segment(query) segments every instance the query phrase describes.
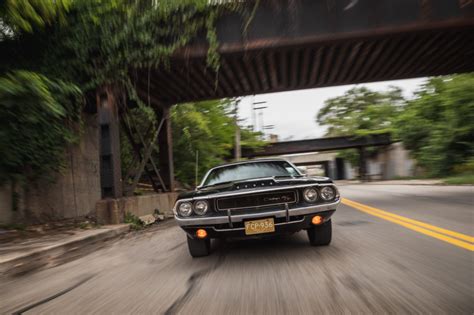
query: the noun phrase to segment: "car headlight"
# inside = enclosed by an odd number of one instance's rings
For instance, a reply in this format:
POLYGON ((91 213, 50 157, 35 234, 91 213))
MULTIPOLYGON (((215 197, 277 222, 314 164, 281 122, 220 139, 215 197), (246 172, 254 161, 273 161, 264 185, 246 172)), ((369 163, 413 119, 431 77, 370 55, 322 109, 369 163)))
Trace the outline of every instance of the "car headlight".
POLYGON ((194 212, 198 215, 203 215, 206 213, 207 213, 209 207, 208 206, 208 202, 206 201, 201 201, 203 200, 195 202, 194 207, 194 212))
POLYGON ((328 201, 333 200, 336 196, 336 191, 333 187, 327 186, 325 187, 323 187, 320 191, 321 197, 324 201, 328 201))
POLYGON ((180 216, 187 217, 191 215, 192 213, 192 204, 189 202, 182 202, 184 203, 180 203, 178 207, 178 211, 177 211, 180 216))
POLYGON ((305 200, 306 201, 311 203, 316 201, 318 198, 318 193, 316 189, 311 187, 307 188, 303 191, 303 196, 305 200))

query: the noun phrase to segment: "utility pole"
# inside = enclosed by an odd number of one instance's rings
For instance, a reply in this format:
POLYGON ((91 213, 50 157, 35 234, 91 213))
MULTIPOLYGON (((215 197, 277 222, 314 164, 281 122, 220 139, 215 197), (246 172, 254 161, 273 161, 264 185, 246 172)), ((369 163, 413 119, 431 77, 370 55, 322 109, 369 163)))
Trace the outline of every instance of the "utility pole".
POLYGON ((235 111, 234 115, 235 131, 235 140, 234 157, 235 161, 239 161, 241 158, 241 145, 240 143, 241 139, 240 128, 238 122, 238 107, 240 100, 238 99, 236 100, 235 101, 235 111))
MULTIPOLYGON (((257 122, 256 111, 259 110, 267 108, 266 106, 255 107, 255 105, 267 104, 266 103, 268 102, 264 101, 259 101, 261 102, 253 102, 252 105, 252 120, 253 132, 258 131, 257 124, 257 122)), ((261 125, 260 128, 263 128, 263 125, 261 125)))
MULTIPOLYGON (((266 137, 264 132, 266 131, 264 130, 269 130, 274 129, 274 125, 264 125, 262 129, 264 141, 266 137)), ((263 125, 263 122, 262 123, 263 125)))
POLYGON ((198 176, 199 160, 199 152, 200 151, 196 150, 196 154, 195 171, 195 187, 199 186, 198 185, 198 176))

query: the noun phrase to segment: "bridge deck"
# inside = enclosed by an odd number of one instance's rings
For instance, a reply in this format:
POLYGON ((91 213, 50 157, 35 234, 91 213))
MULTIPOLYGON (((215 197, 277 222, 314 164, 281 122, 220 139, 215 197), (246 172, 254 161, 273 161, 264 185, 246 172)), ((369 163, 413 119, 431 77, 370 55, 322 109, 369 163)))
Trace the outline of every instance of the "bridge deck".
POLYGON ((156 102, 170 105, 181 102, 338 85, 448 74, 474 71, 474 5, 472 1, 418 0, 334 0, 262 1, 244 36, 241 31, 245 21, 241 14, 229 13, 218 20, 217 27, 221 58, 221 66, 218 74, 206 66, 207 45, 204 34, 192 44, 176 53, 169 68, 159 68, 150 73, 150 87, 148 81, 149 70, 138 70, 135 76, 144 99, 150 90, 156 102))
POLYGON ((393 143, 389 134, 381 134, 377 135, 362 137, 347 136, 302 140, 278 142, 270 144, 259 151, 244 150, 241 155, 244 157, 256 157, 303 153, 327 151, 338 150, 353 148, 359 148, 375 146, 383 146, 393 143))

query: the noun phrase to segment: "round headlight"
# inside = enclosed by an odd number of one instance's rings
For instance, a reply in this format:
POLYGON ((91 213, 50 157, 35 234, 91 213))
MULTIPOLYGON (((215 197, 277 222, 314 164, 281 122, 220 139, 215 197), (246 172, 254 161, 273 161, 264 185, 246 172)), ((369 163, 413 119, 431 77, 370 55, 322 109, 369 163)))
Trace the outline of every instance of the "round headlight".
POLYGON ((191 215, 192 213, 192 204, 189 202, 184 202, 180 204, 178 208, 178 214, 184 217, 187 217, 191 215))
POLYGON ((325 186, 327 187, 323 187, 320 192, 321 194, 321 198, 326 201, 329 201, 334 199, 336 195, 336 193, 335 189, 329 186, 325 186))
POLYGON ((305 201, 310 202, 315 202, 318 198, 318 194, 316 189, 311 187, 309 187, 304 190, 303 194, 305 201))
POLYGON ((200 200, 202 201, 197 201, 194 205, 194 212, 199 215, 204 215, 208 210, 208 202, 206 201, 204 201, 200 200))

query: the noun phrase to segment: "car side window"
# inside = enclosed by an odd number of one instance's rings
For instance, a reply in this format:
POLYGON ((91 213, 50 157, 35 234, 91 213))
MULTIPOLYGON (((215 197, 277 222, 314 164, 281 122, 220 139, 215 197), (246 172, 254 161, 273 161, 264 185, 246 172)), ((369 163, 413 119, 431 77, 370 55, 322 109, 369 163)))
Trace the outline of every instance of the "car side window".
POLYGON ((290 175, 293 176, 297 176, 299 175, 295 169, 291 166, 289 165, 285 165, 285 168, 290 175))

